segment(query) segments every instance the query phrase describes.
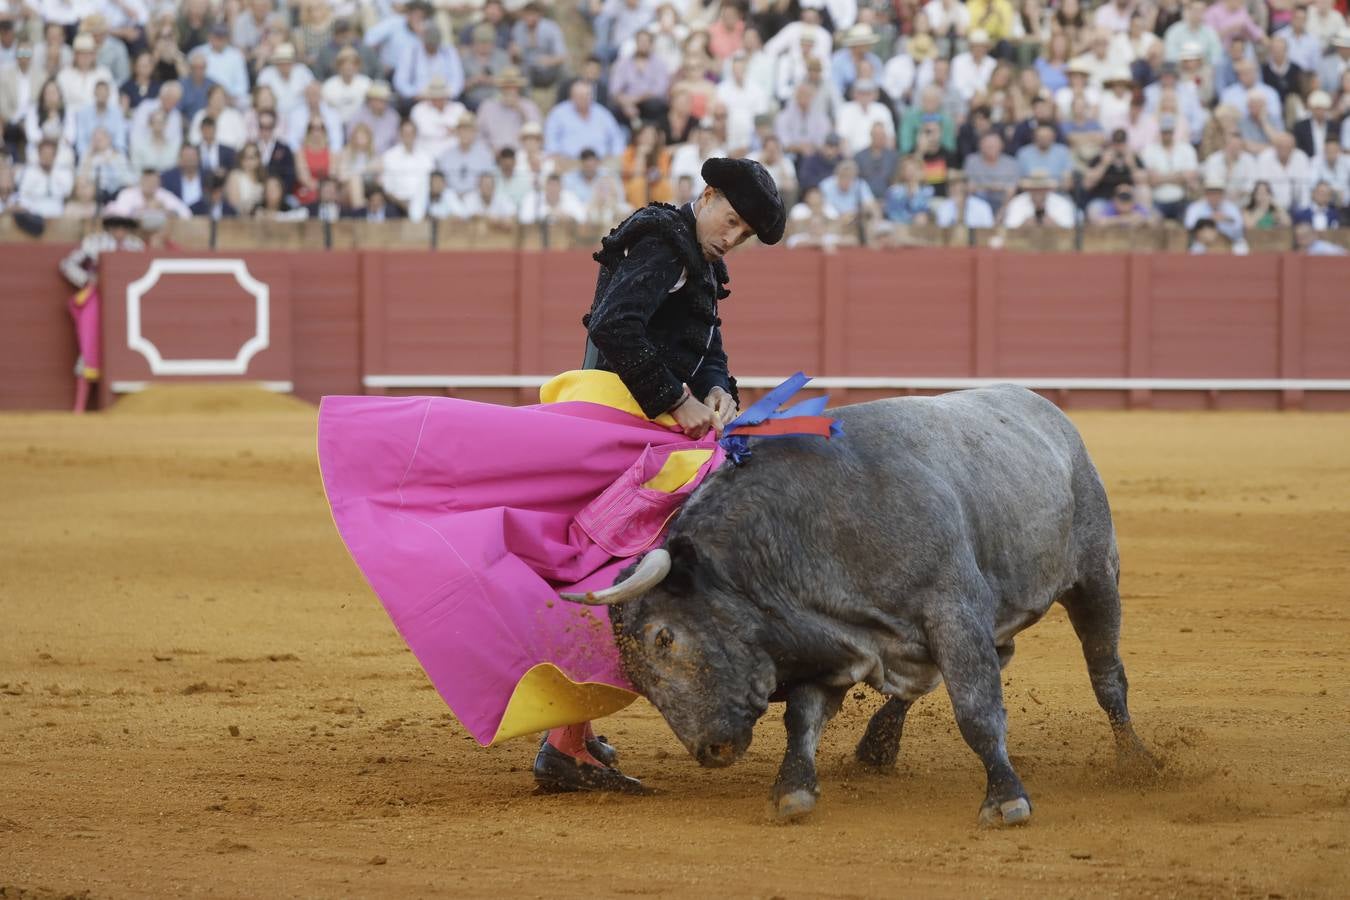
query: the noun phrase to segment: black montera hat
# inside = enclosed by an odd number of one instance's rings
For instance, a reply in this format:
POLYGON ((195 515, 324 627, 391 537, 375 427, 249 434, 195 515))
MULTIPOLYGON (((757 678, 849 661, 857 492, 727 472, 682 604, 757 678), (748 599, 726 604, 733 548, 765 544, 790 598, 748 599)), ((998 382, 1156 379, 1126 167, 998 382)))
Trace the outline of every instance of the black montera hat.
POLYGON ((775 244, 781 239, 784 231, 786 216, 782 201, 772 177, 760 163, 752 160, 715 157, 704 162, 701 172, 704 181, 710 186, 722 192, 735 210, 754 230, 760 241, 765 244, 775 244))

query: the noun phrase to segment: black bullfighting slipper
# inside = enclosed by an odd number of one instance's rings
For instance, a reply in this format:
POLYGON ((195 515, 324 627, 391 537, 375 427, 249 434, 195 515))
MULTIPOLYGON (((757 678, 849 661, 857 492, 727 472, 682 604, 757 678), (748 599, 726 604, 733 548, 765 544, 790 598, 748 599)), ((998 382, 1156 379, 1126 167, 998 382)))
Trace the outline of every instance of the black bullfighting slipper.
POLYGON ((544 793, 587 792, 611 792, 631 794, 646 794, 651 792, 638 779, 627 776, 614 767, 598 767, 580 762, 546 742, 537 755, 533 768, 534 777, 539 790, 544 793))
MULTIPOLYGON (((586 749, 595 759, 607 767, 614 767, 620 753, 607 740, 606 736, 600 735, 586 741, 586 749)), ((540 748, 546 745, 549 733, 545 732, 541 740, 540 748)))

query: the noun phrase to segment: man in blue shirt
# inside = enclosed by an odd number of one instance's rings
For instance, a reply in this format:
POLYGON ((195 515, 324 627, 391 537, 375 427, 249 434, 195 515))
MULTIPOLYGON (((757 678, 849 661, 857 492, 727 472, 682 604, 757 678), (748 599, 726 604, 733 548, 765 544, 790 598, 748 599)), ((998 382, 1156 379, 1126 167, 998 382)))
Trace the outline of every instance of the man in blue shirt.
POLYGON ((410 104, 421 96, 433 78, 440 77, 448 87, 450 96, 457 99, 463 90, 465 79, 461 60, 455 48, 444 44, 440 30, 437 26, 428 24, 423 28, 420 41, 416 42, 399 61, 393 76, 393 86, 397 94, 406 102, 410 104))
POLYGON ((583 150, 591 148, 603 159, 620 155, 626 144, 625 133, 610 111, 594 102, 592 83, 579 79, 571 87, 568 101, 558 104, 549 112, 544 127, 545 151, 578 160, 583 150))
POLYGON ((230 27, 222 22, 218 22, 210 29, 208 43, 197 48, 192 52, 204 54, 206 61, 206 76, 212 81, 224 87, 232 102, 238 104, 249 97, 249 80, 247 64, 241 51, 229 43, 230 27))
POLYGON ((112 101, 113 93, 112 88, 107 81, 98 81, 94 88, 94 103, 78 110, 74 116, 75 130, 74 146, 77 154, 82 160, 89 147, 95 130, 101 127, 107 131, 115 148, 124 154, 128 152, 126 120, 118 103, 112 101))
POLYGON ((1053 123, 1042 121, 1036 126, 1032 143, 1020 149, 1017 153, 1016 158, 1021 177, 1028 177, 1033 171, 1044 170, 1060 185, 1066 185, 1074 163, 1067 147, 1056 142, 1057 131, 1053 123))

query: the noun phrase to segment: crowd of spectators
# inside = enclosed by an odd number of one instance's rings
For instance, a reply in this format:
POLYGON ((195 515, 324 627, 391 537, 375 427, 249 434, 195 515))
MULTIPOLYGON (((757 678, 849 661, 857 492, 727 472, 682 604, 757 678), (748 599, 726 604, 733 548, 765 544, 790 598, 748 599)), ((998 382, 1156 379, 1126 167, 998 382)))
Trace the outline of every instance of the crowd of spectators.
POLYGON ((647 201, 685 202, 701 191, 700 164, 711 155, 751 156, 768 168, 790 206, 788 246, 898 240, 914 225, 1066 229, 1082 224, 1127 228, 1173 220, 1190 232, 1193 252, 1242 251, 1255 230, 1294 227, 1299 248, 1334 252, 1318 235, 1350 221, 1350 32, 1340 0, 1105 0, 838 0, 410 0, 0 0, 0 118, 4 126, 0 211, 22 213, 27 222, 95 214, 230 217, 476 220, 502 230, 538 223, 573 222, 608 227, 647 201))

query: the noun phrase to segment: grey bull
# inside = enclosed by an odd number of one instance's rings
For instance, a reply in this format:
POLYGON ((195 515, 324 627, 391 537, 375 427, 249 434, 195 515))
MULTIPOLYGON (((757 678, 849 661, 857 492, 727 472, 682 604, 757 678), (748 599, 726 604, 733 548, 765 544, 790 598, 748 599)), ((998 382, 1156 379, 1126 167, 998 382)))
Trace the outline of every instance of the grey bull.
POLYGON ((1146 769, 1157 765, 1130 725, 1125 674, 1119 655, 1119 559, 1106 491, 1075 427, 1054 405, 1024 388, 1003 385, 934 397, 883 400, 835 409, 844 434, 833 441, 807 437, 759 441, 747 465, 720 468, 692 495, 671 528, 664 548, 651 551, 607 590, 564 599, 613 606, 611 615, 628 676, 658 709, 692 755, 704 766, 728 766, 742 755, 771 699, 786 699, 787 751, 772 793, 779 816, 789 820, 811 811, 819 795, 814 761, 822 730, 853 685, 864 682, 890 698, 871 719, 855 753, 862 763, 883 768, 895 764, 906 711, 945 680, 960 732, 987 769, 987 792, 978 816, 982 824, 1016 824, 1030 819, 1031 803, 1008 757, 1000 672, 1013 656, 1014 636, 1040 619, 1055 601, 1063 604, 1081 643, 1094 693, 1108 717, 1121 760, 1146 769))

